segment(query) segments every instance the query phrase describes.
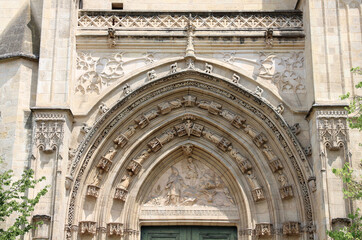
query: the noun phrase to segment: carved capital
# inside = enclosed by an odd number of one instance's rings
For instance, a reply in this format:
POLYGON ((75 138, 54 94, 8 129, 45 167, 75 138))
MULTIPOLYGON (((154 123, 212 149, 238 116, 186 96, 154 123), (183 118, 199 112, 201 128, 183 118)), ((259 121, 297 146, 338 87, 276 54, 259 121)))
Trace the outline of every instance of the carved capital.
POLYGON ((100 188, 100 187, 93 185, 88 185, 86 195, 92 197, 97 198, 99 194, 100 188))
POLYGON ((268 223, 259 223, 261 224, 256 224, 255 233, 256 235, 260 237, 265 236, 271 236, 272 234, 272 224, 268 223))
POLYGON ((53 113, 35 113, 35 143, 38 149, 45 152, 52 152, 60 147, 62 143, 64 135, 64 125, 66 117, 65 114, 53 113))
POLYGON ((120 188, 116 188, 115 195, 114 194, 114 199, 117 199, 122 201, 126 201, 127 196, 128 192, 126 189, 120 188))
POLYGON ((124 224, 115 222, 113 223, 108 223, 107 226, 107 232, 108 236, 122 236, 123 234, 123 225, 124 224))
POLYGON ((83 221, 79 222, 79 230, 81 234, 86 234, 95 235, 97 230, 96 229, 96 222, 92 221, 83 221))
POLYGON ((293 191, 293 189, 291 185, 287 185, 289 186, 285 186, 281 188, 280 187, 280 192, 282 199, 289 199, 293 197, 294 196, 293 191))
POLYGON ((287 222, 283 224, 283 234, 286 235, 290 236, 291 235, 299 235, 301 233, 301 229, 300 225, 302 225, 298 222, 287 222))

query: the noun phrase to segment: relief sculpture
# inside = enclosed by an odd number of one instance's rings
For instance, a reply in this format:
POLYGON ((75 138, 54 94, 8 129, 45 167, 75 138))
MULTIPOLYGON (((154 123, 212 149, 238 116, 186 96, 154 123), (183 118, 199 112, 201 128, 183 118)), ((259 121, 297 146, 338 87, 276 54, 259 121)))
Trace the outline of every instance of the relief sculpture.
POLYGON ((235 205, 229 190, 219 175, 210 169, 201 162, 188 155, 186 159, 179 162, 170 167, 158 180, 151 191, 149 198, 145 201, 145 206, 210 206, 227 207, 235 205))

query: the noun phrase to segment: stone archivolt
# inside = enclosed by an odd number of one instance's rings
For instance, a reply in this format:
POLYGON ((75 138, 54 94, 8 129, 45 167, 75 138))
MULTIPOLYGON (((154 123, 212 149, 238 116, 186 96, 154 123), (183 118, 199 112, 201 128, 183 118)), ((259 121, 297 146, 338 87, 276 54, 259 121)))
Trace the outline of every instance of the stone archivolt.
MULTIPOLYGON (((216 145, 221 151, 229 153, 238 164, 242 172, 247 175, 250 180, 249 183, 258 186, 253 180, 253 167, 248 164, 243 158, 239 156, 229 140, 210 130, 206 127, 198 123, 193 119, 188 118, 177 128, 170 129, 165 132, 148 143, 148 147, 144 150, 148 153, 156 152, 175 137, 188 136, 203 137, 216 145)), ((190 94, 175 102, 181 102, 184 107, 196 106, 207 111, 212 115, 218 115, 229 121, 231 125, 249 135, 256 146, 262 150, 268 141, 264 135, 246 122, 244 118, 230 111, 219 106, 216 102, 210 101, 200 102, 190 94)), ((297 174, 301 176, 299 184, 300 184, 304 195, 303 199, 306 209, 306 224, 311 229, 312 216, 309 210, 311 207, 309 202, 308 191, 301 172, 295 158, 283 136, 273 122, 256 108, 241 100, 237 100, 241 107, 253 112, 266 123, 276 135, 276 138, 291 160, 292 165, 297 169, 297 174)), ((135 175, 139 174, 139 169, 142 163, 148 156, 142 159, 142 161, 137 161, 133 162, 127 167, 125 177, 123 177, 118 189, 122 189, 126 191, 133 180, 135 175)), ((159 116, 170 113, 167 111, 162 113, 160 109, 156 108, 141 115, 135 123, 135 131, 146 127, 151 121, 159 116)), ((77 189, 79 186, 79 175, 75 181, 72 195, 70 203, 69 219, 68 223, 73 223, 74 209, 77 189)), ((279 123, 285 130, 296 146, 297 150, 302 160, 306 160, 304 154, 293 137, 287 124, 280 119, 279 123)), ((284 186, 289 186, 287 178, 280 173, 284 168, 279 166, 276 174, 281 175, 279 182, 284 186)), ((100 141, 96 140, 97 144, 88 151, 84 164, 87 164, 100 141)), ((127 140, 123 146, 117 144, 116 149, 123 149, 132 138, 133 134, 127 135, 122 133, 123 137, 127 137, 127 140)), ((114 112, 118 105, 112 108, 99 120, 97 124, 101 124, 104 119, 114 112)), ((263 106, 268 106, 268 104, 253 97, 253 93, 248 93, 244 95, 250 97, 263 106)), ((70 172, 74 172, 74 168, 79 160, 79 155, 84 147, 80 149, 70 172)), ((90 130, 87 136, 89 139, 97 130, 97 125, 90 130)), ((266 156, 269 161, 277 159, 270 153, 270 157, 266 156)), ((192 82, 184 82, 179 87, 185 86, 192 82)), ((223 91, 219 90, 217 93, 223 95, 223 91)), ((68 228, 68 238, 71 230, 71 228, 68 228)), ((117 124, 113 120, 111 124, 117 124)), ((275 113, 277 117, 281 115, 275 113)), ((204 85, 198 85, 199 88, 204 85)), ((162 93, 158 91, 156 94, 162 93)))

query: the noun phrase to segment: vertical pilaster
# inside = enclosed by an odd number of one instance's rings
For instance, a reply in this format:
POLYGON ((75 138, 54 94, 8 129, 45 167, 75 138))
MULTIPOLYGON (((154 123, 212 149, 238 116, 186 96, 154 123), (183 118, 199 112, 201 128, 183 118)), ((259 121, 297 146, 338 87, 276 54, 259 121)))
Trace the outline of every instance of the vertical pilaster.
POLYGON ((36 220, 35 216, 46 216, 49 221, 44 221, 41 231, 35 231, 32 239, 64 239, 64 230, 58 227, 52 227, 64 225, 65 214, 64 207, 66 200, 65 186, 66 180, 66 173, 68 157, 68 146, 72 124, 72 115, 70 111, 66 109, 55 109, 33 108, 34 122, 33 140, 34 144, 33 152, 34 158, 32 165, 37 179, 46 176, 46 180, 42 182, 34 190, 34 194, 36 193, 46 185, 50 186, 48 193, 42 198, 34 211, 34 221, 36 220))

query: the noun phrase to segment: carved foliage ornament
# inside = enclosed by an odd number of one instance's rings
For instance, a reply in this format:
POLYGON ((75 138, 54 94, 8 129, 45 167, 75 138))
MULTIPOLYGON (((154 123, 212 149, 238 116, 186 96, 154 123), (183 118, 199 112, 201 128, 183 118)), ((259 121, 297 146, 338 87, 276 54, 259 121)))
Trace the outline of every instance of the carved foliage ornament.
POLYGON ((35 115, 35 141, 36 145, 41 151, 50 152, 58 149, 62 142, 64 134, 64 130, 65 116, 61 114, 55 114, 39 113, 35 115))

